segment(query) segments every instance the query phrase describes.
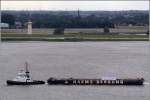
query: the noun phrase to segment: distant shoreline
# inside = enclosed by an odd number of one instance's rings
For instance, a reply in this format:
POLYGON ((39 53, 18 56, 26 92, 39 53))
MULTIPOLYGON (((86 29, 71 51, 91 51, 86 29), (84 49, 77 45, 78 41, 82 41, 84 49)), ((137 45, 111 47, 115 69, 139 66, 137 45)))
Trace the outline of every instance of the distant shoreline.
POLYGON ((1 40, 4 41, 45 41, 54 42, 52 41, 57 42, 75 42, 90 41, 149 41, 149 39, 147 38, 131 38, 133 39, 129 38, 106 38, 92 39, 94 38, 88 39, 86 39, 82 38, 84 39, 80 38, 63 38, 65 39, 61 38, 39 38, 41 37, 35 38, 34 37, 28 38, 20 37, 16 38, 12 37, 2 37, 1 40))

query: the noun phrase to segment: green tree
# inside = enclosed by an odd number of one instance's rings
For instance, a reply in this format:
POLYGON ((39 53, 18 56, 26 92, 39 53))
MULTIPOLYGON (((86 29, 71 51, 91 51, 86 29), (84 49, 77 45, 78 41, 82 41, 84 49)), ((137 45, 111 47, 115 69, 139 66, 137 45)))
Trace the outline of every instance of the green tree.
POLYGON ((146 33, 149 37, 149 29, 146 33))
POLYGON ((104 27, 104 33, 109 33, 110 31, 108 27, 104 27))
POLYGON ((66 29, 63 28, 56 28, 54 31, 55 36, 56 35, 60 35, 64 34, 64 30, 66 29))
POLYGON ((15 16, 11 14, 3 13, 2 12, 1 20, 2 21, 0 22, 7 23, 11 26, 13 26, 15 21, 15 16))

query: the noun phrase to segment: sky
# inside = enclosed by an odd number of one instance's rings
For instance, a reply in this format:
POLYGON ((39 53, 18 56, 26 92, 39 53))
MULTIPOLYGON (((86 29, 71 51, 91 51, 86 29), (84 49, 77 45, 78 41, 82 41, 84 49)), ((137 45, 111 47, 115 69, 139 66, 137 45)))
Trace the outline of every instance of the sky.
POLYGON ((1 10, 79 10, 77 9, 82 10, 100 10, 111 11, 128 10, 149 10, 149 1, 1 1, 1 10))

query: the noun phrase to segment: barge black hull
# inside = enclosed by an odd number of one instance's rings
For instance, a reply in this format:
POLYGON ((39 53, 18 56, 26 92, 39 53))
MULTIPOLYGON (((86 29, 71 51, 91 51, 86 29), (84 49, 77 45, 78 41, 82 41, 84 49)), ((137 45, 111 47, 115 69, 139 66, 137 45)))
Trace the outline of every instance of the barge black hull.
POLYGON ((49 78, 47 81, 48 84, 51 85, 143 85, 144 81, 144 80, 143 78, 137 79, 123 79, 109 80, 95 79, 61 79, 49 78))
POLYGON ((9 80, 7 80, 7 85, 41 85, 46 83, 43 81, 34 80, 33 82, 21 82, 9 80))

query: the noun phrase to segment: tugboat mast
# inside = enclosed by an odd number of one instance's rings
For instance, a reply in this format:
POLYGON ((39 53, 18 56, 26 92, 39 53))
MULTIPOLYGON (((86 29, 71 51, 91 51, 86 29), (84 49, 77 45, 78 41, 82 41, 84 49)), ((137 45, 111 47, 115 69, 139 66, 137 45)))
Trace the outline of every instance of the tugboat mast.
POLYGON ((28 64, 29 63, 25 62, 25 66, 26 72, 25 72, 27 77, 29 78, 30 76, 29 75, 28 64))

